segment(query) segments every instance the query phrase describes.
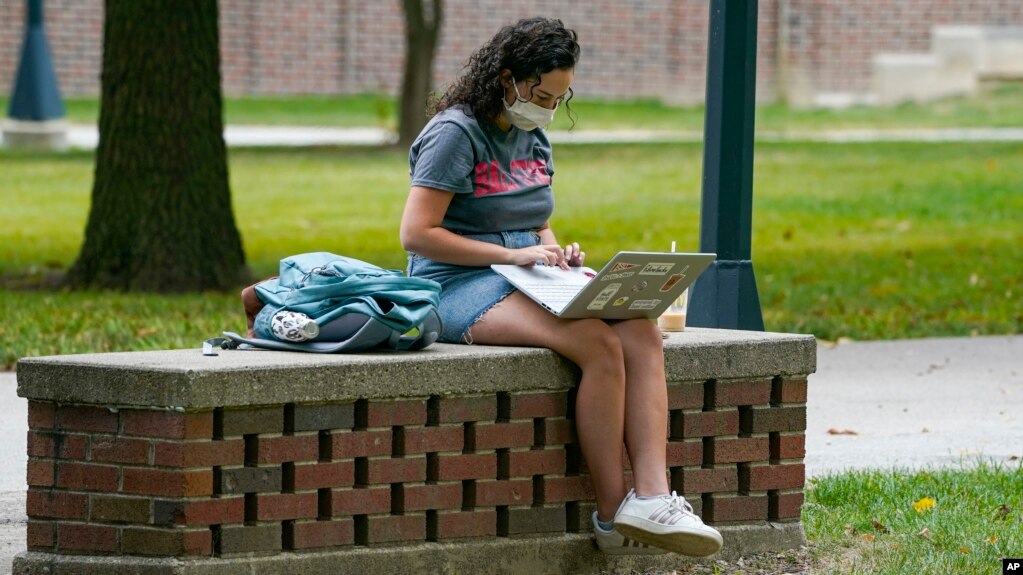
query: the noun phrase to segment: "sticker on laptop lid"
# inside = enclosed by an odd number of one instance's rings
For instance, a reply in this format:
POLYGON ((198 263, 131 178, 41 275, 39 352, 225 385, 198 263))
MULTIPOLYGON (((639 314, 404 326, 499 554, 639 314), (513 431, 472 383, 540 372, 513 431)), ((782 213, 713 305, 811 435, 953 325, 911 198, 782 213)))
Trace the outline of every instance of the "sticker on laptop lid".
POLYGON ((637 273, 634 271, 623 271, 625 272, 613 273, 609 274, 601 278, 601 281, 607 281, 618 280, 628 278, 633 276, 637 273))
POLYGON ((642 291, 646 289, 649 285, 647 281, 641 280, 639 282, 632 286, 631 291, 637 293, 642 291))
POLYGON ((629 305, 628 309, 633 310, 647 310, 654 309, 660 304, 662 300, 658 299, 649 299, 645 300, 635 300, 629 305))
POLYGON ((675 264, 670 262, 666 263, 655 263, 653 262, 648 264, 640 271, 640 275, 665 275, 671 271, 675 264))
POLYGON ((613 265, 610 272, 617 272, 627 270, 638 267, 638 264, 633 264, 618 262, 613 265))
POLYGON ((628 296, 624 296, 619 298, 613 303, 613 306, 617 306, 616 307, 624 305, 630 298, 628 296))
POLYGON ((676 284, 686 277, 687 274, 681 273, 671 275, 659 289, 660 292, 667 292, 671 290, 676 284))
POLYGON ((607 304, 614 296, 623 285, 620 283, 613 283, 605 287, 587 306, 587 310, 603 310, 607 304))

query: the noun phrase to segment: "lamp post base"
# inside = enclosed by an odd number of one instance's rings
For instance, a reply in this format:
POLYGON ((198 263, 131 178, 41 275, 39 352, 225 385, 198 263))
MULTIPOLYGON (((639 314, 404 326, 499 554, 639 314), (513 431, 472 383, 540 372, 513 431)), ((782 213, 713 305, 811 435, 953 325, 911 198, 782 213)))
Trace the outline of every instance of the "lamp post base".
POLYGON ((8 118, 3 121, 2 138, 2 145, 7 148, 61 151, 68 149, 68 125, 65 119, 40 121, 27 121, 8 118))

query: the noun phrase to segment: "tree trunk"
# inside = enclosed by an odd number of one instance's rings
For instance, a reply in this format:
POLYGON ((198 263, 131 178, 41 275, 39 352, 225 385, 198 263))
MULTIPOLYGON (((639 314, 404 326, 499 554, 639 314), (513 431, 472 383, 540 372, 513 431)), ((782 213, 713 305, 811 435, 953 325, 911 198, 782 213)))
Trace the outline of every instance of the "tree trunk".
POLYGON ((404 9, 406 24, 406 55, 400 105, 399 147, 408 148, 427 122, 426 105, 431 92, 433 63, 443 17, 442 0, 431 0, 431 9, 429 15, 424 9, 424 0, 404 0, 404 9))
POLYGON ((81 252, 68 274, 67 283, 74 288, 97 287, 137 291, 183 291, 232 288, 247 279, 244 254, 232 212, 223 129, 217 0, 106 0, 99 144, 97 151, 91 209, 81 252))

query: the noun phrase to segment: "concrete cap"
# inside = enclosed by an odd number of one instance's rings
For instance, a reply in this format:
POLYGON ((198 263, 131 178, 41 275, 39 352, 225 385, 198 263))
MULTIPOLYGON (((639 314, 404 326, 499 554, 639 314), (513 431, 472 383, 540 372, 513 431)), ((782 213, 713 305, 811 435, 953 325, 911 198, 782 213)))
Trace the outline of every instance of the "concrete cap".
MULTIPOLYGON (((366 399, 566 389, 577 385, 577 367, 548 349, 534 348, 435 344, 417 353, 384 351, 352 354, 325 354, 246 350, 221 350, 218 356, 203 356, 200 349, 142 352, 130 352, 22 358, 17 364, 18 395, 32 400, 186 410, 292 403, 343 402, 366 399)), ((813 336, 746 331, 690 328, 664 341, 668 381, 685 381, 806 374, 816 370, 816 343, 813 336)))

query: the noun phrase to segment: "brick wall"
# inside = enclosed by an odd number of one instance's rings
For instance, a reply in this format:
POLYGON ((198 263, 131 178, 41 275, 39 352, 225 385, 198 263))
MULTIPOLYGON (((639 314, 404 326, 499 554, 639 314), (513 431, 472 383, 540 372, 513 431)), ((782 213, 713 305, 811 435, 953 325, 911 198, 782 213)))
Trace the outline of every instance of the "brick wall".
MULTIPOLYGON (((410 399, 187 412, 116 409, 29 401, 27 541, 30 550, 54 553, 186 557, 273 554, 283 551, 415 541, 448 541, 468 537, 506 537, 529 533, 586 532, 594 505, 590 480, 574 436, 572 392, 556 391, 410 399)), ((798 521, 802 500, 806 378, 779 378, 674 382, 669 385, 668 462, 672 488, 684 494, 710 524, 798 521)))
POLYGON ((864 93, 870 89, 872 56, 878 53, 911 53, 928 52, 931 40, 931 27, 938 25, 1023 25, 1023 3, 1018 0, 886 0, 878 2, 863 0, 788 0, 791 12, 787 23, 789 43, 788 61, 790 66, 806 75, 806 80, 816 93, 839 92, 864 93))
MULTIPOLYGON (((439 87, 453 80, 470 54, 502 25, 536 13, 560 18, 579 32, 585 53, 577 71, 576 91, 585 96, 614 98, 653 97, 676 103, 699 102, 705 94, 708 0, 445 0, 446 18, 436 62, 436 82, 439 87)), ((366 1, 348 0, 219 0, 221 19, 222 67, 225 91, 229 94, 327 94, 386 91, 394 94, 400 86, 403 57, 403 18, 400 0, 366 1)), ((788 92, 866 92, 870 86, 870 61, 876 52, 921 52, 929 47, 931 26, 945 24, 1023 24, 1023 2, 1012 0, 761 0, 759 4, 758 62, 758 99, 773 100, 779 80, 794 86, 788 92), (784 81, 779 79, 778 60, 783 60, 784 81), (781 24, 777 16, 783 11, 787 16, 781 24)), ((102 0, 50 0, 45 3, 49 38, 62 90, 67 95, 98 94, 102 36, 102 0)), ((24 20, 24 0, 0 2, 0 92, 9 93, 18 58, 24 20)))

